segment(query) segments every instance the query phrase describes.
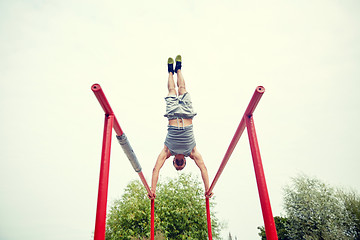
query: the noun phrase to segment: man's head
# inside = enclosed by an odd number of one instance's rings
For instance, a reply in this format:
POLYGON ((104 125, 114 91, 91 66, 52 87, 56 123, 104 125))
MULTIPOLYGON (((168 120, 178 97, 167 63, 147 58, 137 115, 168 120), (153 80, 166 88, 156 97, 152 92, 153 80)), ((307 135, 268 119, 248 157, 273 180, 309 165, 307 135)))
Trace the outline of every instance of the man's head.
POLYGON ((186 165, 186 160, 184 155, 182 154, 179 154, 175 155, 173 160, 173 164, 176 169, 177 170, 179 171, 183 169, 186 165))

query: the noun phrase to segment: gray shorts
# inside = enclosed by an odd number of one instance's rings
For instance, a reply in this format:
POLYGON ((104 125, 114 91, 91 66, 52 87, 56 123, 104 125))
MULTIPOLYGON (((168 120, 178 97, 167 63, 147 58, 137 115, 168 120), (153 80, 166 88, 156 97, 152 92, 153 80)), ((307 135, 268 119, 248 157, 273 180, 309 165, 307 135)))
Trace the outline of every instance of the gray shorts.
POLYGON ((190 95, 187 91, 185 94, 177 96, 176 95, 172 95, 165 97, 166 105, 166 113, 164 116, 168 118, 169 120, 179 118, 191 119, 197 114, 193 109, 191 100, 190 95))

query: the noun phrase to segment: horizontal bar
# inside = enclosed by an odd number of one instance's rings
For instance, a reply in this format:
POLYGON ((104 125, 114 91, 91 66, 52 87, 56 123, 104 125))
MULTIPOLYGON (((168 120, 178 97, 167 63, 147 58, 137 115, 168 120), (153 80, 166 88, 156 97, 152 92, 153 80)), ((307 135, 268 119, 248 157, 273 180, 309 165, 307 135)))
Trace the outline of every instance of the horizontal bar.
POLYGON ((252 115, 262 96, 265 91, 265 87, 259 86, 255 89, 255 91, 242 118, 228 148, 226 152, 218 170, 210 187, 207 193, 211 193, 217 182, 227 163, 239 140, 245 128, 245 123, 244 116, 250 116, 252 115))
POLYGON ((265 88, 262 86, 258 86, 255 91, 249 104, 244 114, 244 115, 248 116, 252 115, 262 96, 265 91, 265 88))
MULTIPOLYGON (((141 171, 141 167, 136 157, 134 152, 129 143, 115 116, 111 107, 101 87, 99 84, 93 84, 91 88, 103 109, 105 113, 105 115, 112 115, 114 119, 113 124, 113 128, 115 131, 117 135, 118 141, 120 137, 123 141, 124 137, 126 140, 125 146, 126 145, 125 149, 123 148, 124 152, 127 156, 135 170, 138 174, 141 180, 149 195, 151 195, 151 191, 145 178, 142 172, 141 171)), ((123 142, 120 142, 120 146, 121 144, 123 142)))
POLYGON ((208 193, 211 193, 217 182, 227 163, 239 140, 245 128, 245 123, 243 119, 243 117, 237 129, 225 154, 218 170, 210 187, 208 191, 208 193))
POLYGON ((120 136, 116 136, 118 140, 118 141, 121 146, 123 150, 130 162, 136 172, 141 172, 142 170, 141 166, 128 140, 125 133, 124 134, 120 136))
POLYGON ((124 133, 123 132, 118 122, 110 105, 100 85, 98 84, 93 84, 91 88, 99 102, 104 111, 106 115, 114 115, 114 120, 113 127, 117 135, 120 136, 124 133))
POLYGON ((149 195, 152 195, 150 188, 142 172, 138 172, 138 174, 143 184, 149 195))

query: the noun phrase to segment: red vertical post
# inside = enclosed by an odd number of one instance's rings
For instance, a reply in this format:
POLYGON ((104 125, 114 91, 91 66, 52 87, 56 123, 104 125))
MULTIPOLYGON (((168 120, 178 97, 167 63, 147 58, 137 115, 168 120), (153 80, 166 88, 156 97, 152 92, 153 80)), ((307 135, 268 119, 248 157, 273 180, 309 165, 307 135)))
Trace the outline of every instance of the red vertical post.
POLYGON ((207 219, 208 235, 209 240, 212 240, 212 230, 211 223, 210 208, 209 198, 207 196, 206 199, 206 203, 207 219))
POLYGON ((264 172, 258 143, 254 123, 253 116, 251 115, 249 116, 244 116, 246 123, 249 140, 253 161, 256 178, 258 189, 261 207, 264 221, 266 236, 267 240, 278 240, 275 223, 274 220, 271 208, 264 172))
POLYGON ((154 240, 154 201, 156 200, 152 199, 151 200, 151 227, 150 236, 151 238, 149 239, 154 240))
POLYGON ((103 137, 102 151, 101 158, 100 173, 99 182, 98 197, 96 219, 94 236, 94 240, 104 240, 105 238, 106 215, 107 201, 108 188, 109 170, 110 163, 111 141, 112 131, 114 119, 114 115, 105 115, 105 119, 103 137))

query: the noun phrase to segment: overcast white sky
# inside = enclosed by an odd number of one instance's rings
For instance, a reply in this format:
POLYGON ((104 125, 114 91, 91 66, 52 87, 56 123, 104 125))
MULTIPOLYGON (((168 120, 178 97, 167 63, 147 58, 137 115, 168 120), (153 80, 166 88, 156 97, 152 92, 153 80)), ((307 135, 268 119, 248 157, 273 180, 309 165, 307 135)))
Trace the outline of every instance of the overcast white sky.
MULTIPOLYGON (((254 114, 255 123, 274 216, 282 214, 282 189, 296 174, 303 173, 319 178, 332 185, 360 190, 360 161, 359 146, 360 98, 358 92, 360 85, 360 1, 307 1, 175 1, 171 0, 155 1, 26 1, 0 1, 0 134, 0 238, 6 240, 66 240, 90 239, 94 229, 104 114, 90 88, 94 82, 101 85, 134 149, 142 166, 145 177, 150 181, 152 168, 165 140, 167 121, 164 117, 167 73, 166 60, 179 54, 183 55, 183 73, 198 116, 193 120, 198 149, 203 154, 211 180, 216 172, 244 111, 256 87, 262 84, 266 90, 254 114)), ((228 223, 223 236, 230 232, 242 239, 259 239, 257 227, 263 223, 246 130, 214 190, 217 206, 213 209, 221 220, 228 223)), ((109 203, 120 197, 129 181, 138 178, 116 141, 114 133, 110 168, 109 203)), ((163 167, 161 178, 177 175, 170 162, 163 167)), ((199 173, 194 163, 189 162, 184 172, 199 173)))

